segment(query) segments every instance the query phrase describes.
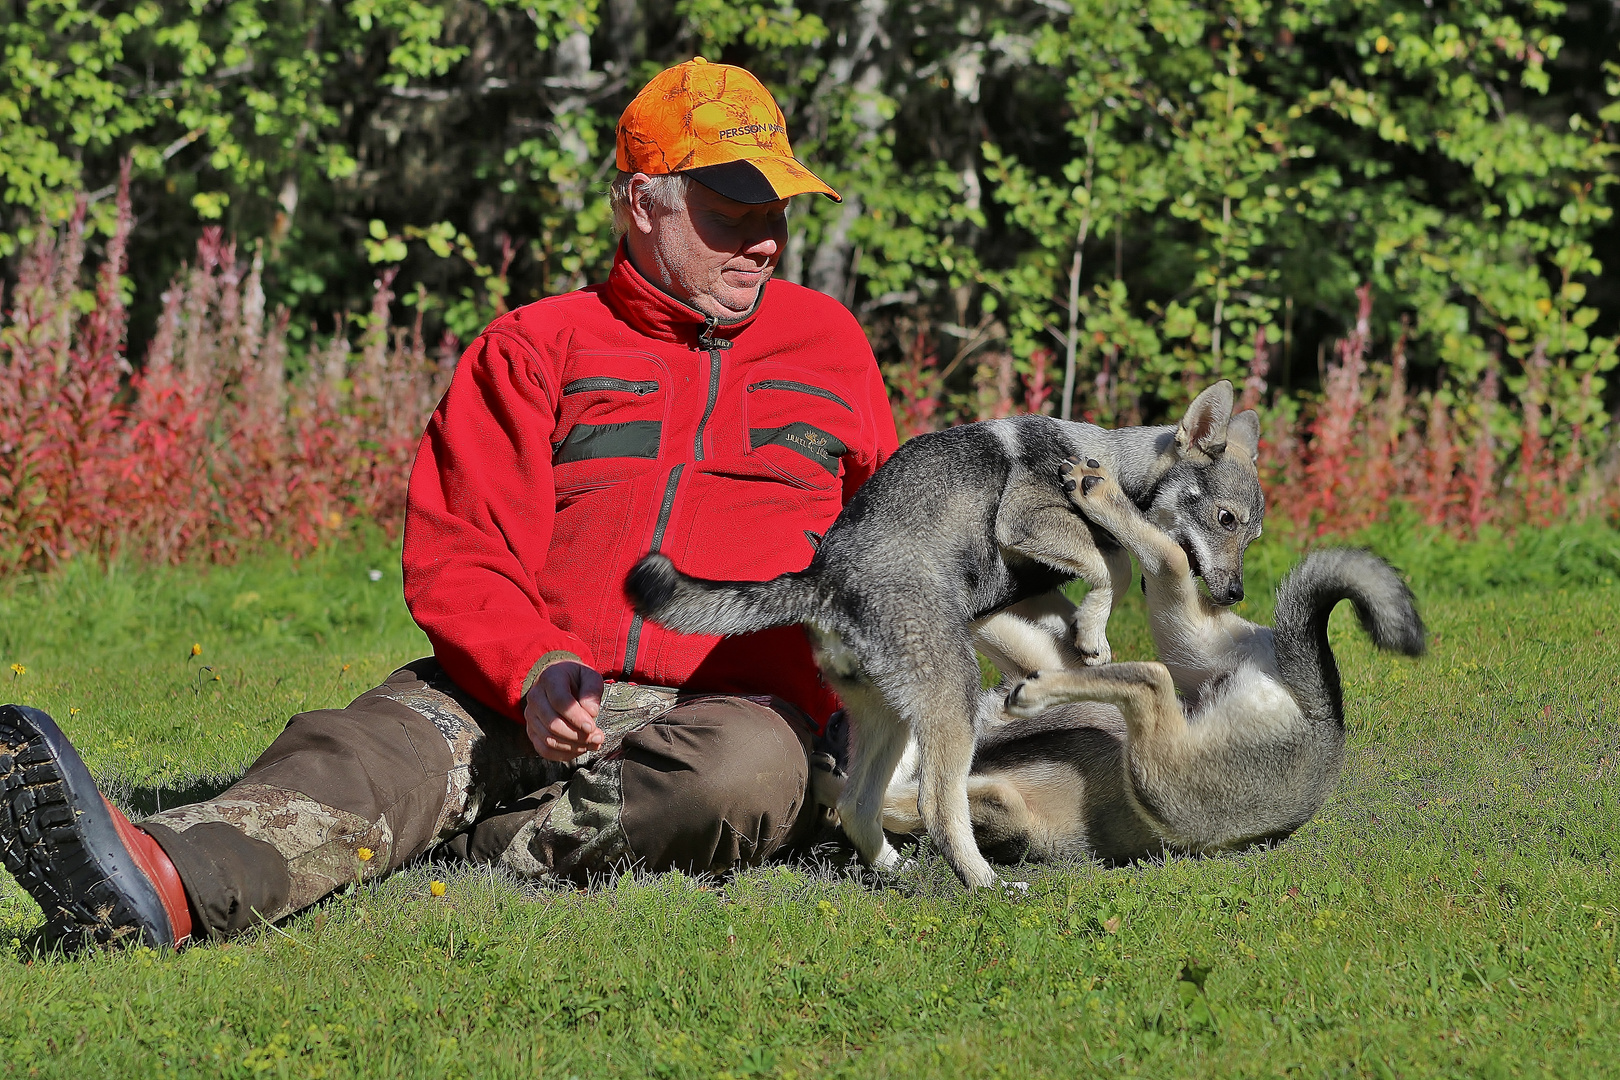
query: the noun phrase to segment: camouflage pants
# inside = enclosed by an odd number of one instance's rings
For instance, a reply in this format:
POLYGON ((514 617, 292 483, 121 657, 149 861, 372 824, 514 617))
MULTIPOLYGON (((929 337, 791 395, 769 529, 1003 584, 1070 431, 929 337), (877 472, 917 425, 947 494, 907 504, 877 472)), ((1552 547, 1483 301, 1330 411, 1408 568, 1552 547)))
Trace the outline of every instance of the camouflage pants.
POLYGON ((300 713, 235 785, 212 800, 167 810, 139 823, 175 862, 201 930, 222 936, 294 913, 344 885, 390 872, 438 846, 471 860, 504 865, 528 880, 575 882, 623 866, 716 873, 761 862, 807 832, 809 722, 793 706, 779 699, 681 695, 669 689, 610 683, 598 722, 607 736, 603 748, 563 765, 535 756, 520 726, 473 701, 446 678, 434 660, 423 660, 402 669, 343 709, 300 713))

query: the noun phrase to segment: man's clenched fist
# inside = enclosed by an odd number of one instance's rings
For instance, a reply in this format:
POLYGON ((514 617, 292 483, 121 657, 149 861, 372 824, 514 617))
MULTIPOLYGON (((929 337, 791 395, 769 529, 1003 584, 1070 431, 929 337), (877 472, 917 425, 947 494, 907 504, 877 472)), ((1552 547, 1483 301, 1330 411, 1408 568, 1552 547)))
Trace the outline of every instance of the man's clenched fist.
POLYGON ((594 721, 600 709, 604 683, 598 672, 575 661, 562 660, 546 666, 525 697, 524 712, 527 734, 539 755, 549 760, 566 762, 588 751, 600 748, 605 737, 594 721))

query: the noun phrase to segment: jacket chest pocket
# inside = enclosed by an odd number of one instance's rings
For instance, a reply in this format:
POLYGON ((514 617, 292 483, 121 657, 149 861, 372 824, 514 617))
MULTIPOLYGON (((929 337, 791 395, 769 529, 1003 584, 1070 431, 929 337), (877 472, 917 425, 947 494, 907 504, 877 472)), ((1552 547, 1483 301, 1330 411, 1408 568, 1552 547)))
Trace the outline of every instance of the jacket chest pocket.
POLYGON ((745 385, 743 413, 747 445, 746 453, 792 483, 809 488, 828 488, 841 481, 843 460, 859 426, 853 407, 840 394, 800 378, 751 375, 745 385))
POLYGON ((656 360, 646 356, 586 353, 572 358, 570 372, 582 372, 564 381, 552 444, 555 485, 561 491, 615 482, 643 474, 654 467, 661 448, 668 404, 667 378, 656 360))

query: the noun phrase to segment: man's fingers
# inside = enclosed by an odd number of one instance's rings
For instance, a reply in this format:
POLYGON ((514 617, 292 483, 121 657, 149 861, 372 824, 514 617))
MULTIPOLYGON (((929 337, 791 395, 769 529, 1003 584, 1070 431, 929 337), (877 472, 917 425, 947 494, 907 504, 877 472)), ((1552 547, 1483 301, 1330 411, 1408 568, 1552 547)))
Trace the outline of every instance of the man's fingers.
POLYGON ((599 730, 592 738, 582 740, 563 734, 557 734, 550 731, 545 723, 531 718, 526 725, 526 732, 537 753, 549 760, 564 762, 570 761, 586 752, 599 748, 603 740, 599 730))
POLYGON ((599 710, 599 699, 588 703, 576 697, 576 689, 571 686, 558 686, 548 683, 545 689, 547 702, 556 718, 578 736, 584 737, 597 730, 594 717, 599 710))
POLYGON ((594 720, 600 708, 604 683, 599 673, 581 664, 565 661, 546 668, 528 694, 524 710, 530 739, 537 752, 549 760, 566 761, 603 745, 604 737, 594 720))

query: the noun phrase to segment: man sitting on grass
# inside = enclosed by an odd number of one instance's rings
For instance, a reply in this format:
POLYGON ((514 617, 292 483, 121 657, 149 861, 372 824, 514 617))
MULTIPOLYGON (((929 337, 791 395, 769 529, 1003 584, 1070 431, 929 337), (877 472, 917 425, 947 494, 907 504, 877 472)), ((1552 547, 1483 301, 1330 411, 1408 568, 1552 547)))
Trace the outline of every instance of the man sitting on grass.
POLYGON ((406 602, 436 654, 402 668, 345 708, 299 714, 235 785, 213 800, 165 811, 134 825, 102 798, 76 752, 45 713, 14 705, 0 709, 0 839, 7 868, 44 908, 47 937, 73 949, 93 942, 177 945, 192 937, 228 935, 307 907, 344 885, 392 871, 438 845, 473 861, 499 863, 527 879, 577 881, 623 865, 713 873, 756 864, 797 842, 807 829, 808 745, 835 708, 799 627, 728 639, 687 637, 641 621, 621 594, 624 572, 647 550, 664 550, 687 572, 722 579, 762 579, 803 567, 843 505, 897 445, 893 420, 870 347, 850 313, 826 296, 772 278, 786 238, 786 202, 797 193, 836 194, 793 157, 780 108, 746 70, 696 59, 660 73, 621 116, 612 204, 623 239, 606 283, 525 306, 495 321, 468 351, 426 429, 410 482, 403 554, 406 602))

